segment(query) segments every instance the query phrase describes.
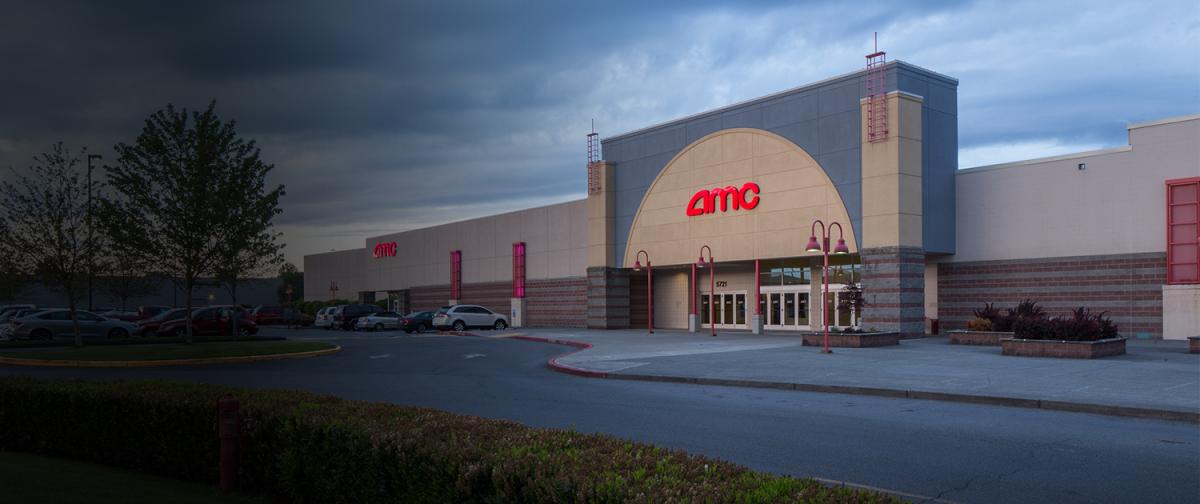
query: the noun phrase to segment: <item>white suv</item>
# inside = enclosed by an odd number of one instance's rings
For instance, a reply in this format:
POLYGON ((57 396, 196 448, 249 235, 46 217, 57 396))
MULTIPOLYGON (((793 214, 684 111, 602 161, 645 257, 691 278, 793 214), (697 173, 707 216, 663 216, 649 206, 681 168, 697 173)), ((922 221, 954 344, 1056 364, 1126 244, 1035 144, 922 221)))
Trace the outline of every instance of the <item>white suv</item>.
POLYGON ((314 319, 314 327, 319 328, 330 329, 332 325, 332 317, 335 307, 325 307, 318 310, 314 319))
POLYGON ((507 317, 477 305, 455 305, 438 310, 433 319, 434 327, 440 329, 450 329, 461 332, 469 328, 490 328, 498 330, 502 330, 508 327, 507 317))

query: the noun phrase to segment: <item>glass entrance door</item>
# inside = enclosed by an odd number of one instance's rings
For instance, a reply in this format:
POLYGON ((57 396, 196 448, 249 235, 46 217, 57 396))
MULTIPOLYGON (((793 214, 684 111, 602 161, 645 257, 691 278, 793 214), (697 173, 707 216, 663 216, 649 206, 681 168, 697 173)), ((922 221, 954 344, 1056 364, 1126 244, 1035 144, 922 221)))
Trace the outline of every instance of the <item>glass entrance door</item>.
MULTIPOLYGON (((829 326, 844 329, 858 326, 860 321, 860 315, 854 308, 850 307, 843 309, 838 306, 840 303, 841 289, 846 285, 838 284, 830 284, 828 297, 826 300, 826 308, 830 314, 829 326)), ((818 317, 816 323, 816 327, 821 327, 821 322, 818 317)))
POLYGON ((800 286, 766 287, 761 288, 760 304, 765 328, 776 330, 791 330, 808 329, 810 324, 810 294, 808 285, 800 286))
POLYGON ((701 296, 700 309, 700 323, 702 327, 709 327, 710 317, 709 309, 713 310, 712 317, 713 324, 718 328, 744 329, 748 328, 747 321, 747 295, 745 291, 738 292, 719 292, 714 295, 706 293, 701 296))

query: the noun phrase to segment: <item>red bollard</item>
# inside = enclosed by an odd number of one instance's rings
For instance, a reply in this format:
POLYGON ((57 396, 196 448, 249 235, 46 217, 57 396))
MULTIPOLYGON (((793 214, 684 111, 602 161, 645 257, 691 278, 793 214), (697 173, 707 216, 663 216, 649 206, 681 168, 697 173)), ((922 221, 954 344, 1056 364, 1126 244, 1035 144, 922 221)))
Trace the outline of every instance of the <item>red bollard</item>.
POLYGON ((220 482, 220 488, 224 491, 232 491, 236 489, 238 477, 238 446, 241 433, 240 404, 238 400, 231 395, 227 394, 218 400, 218 434, 220 442, 220 460, 219 464, 220 482))

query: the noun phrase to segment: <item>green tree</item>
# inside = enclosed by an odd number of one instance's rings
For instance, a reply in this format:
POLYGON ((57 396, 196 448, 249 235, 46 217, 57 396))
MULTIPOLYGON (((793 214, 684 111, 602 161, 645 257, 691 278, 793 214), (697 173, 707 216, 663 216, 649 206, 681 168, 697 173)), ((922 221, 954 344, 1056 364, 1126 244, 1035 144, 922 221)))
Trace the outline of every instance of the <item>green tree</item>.
POLYGON ((100 290, 120 300, 120 310, 126 310, 128 299, 136 297, 150 295, 158 292, 161 284, 161 278, 148 274, 153 268, 148 264, 144 263, 142 258, 137 254, 133 254, 114 244, 110 244, 107 250, 106 268, 97 279, 100 290))
POLYGON ((87 184, 80 157, 73 154, 60 142, 53 145, 50 151, 34 158, 35 163, 24 172, 13 170, 14 180, 4 182, 0 189, 0 217, 4 222, 5 233, 0 250, 13 273, 32 272, 47 287, 64 293, 72 322, 76 346, 83 344, 76 313, 77 304, 85 293, 91 251, 100 248, 104 240, 103 233, 88 233, 90 225, 87 184))
POLYGON ((191 319, 193 292, 202 276, 217 276, 224 260, 245 250, 265 235, 277 236, 271 232, 272 219, 281 212, 277 203, 284 192, 283 186, 267 189, 265 179, 273 166, 263 162, 255 143, 238 137, 234 121, 224 122, 217 116, 213 102, 202 112, 179 110, 170 105, 150 116, 134 144, 117 144, 118 164, 109 168, 109 182, 114 197, 103 200, 103 224, 114 239, 128 245, 132 252, 153 265, 160 275, 174 279, 185 293, 187 313, 187 342, 193 342, 191 319))
POLYGON ((304 299, 304 273, 297 268, 293 263, 287 262, 280 266, 278 273, 278 278, 280 281, 277 292, 280 304, 290 302, 295 303, 304 299), (290 286, 292 289, 290 300, 286 289, 290 286))

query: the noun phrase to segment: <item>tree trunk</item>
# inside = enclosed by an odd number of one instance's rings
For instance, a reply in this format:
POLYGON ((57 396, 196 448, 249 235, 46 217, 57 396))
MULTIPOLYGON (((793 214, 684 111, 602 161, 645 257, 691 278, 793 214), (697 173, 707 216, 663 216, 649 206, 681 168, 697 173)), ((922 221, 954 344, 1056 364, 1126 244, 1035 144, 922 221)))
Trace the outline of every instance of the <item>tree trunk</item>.
POLYGON ((192 298, 194 283, 194 279, 188 277, 185 281, 185 294, 186 292, 185 309, 186 324, 185 333, 185 342, 189 345, 193 343, 193 325, 192 310, 193 312, 192 298))
POLYGON ((237 282, 235 278, 230 285, 230 291, 233 308, 231 316, 232 320, 231 324, 233 340, 237 341, 239 336, 238 326, 240 319, 239 307, 237 303, 237 282))
POLYGON ((69 302, 68 303, 69 312, 72 322, 75 346, 78 347, 83 347, 83 340, 76 312, 76 305, 72 292, 68 291, 69 302))

